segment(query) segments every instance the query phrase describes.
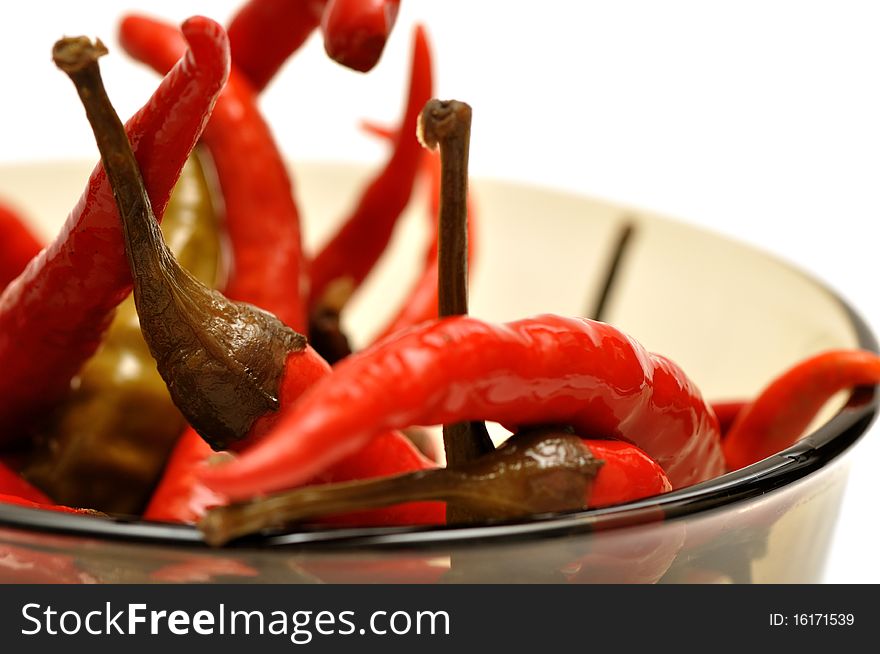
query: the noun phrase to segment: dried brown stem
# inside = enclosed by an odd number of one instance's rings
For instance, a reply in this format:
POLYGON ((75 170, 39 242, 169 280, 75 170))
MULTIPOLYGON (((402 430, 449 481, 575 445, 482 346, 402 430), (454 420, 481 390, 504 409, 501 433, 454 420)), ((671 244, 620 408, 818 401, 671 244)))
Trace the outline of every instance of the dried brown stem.
POLYGON ((134 284, 134 297, 144 336, 172 398, 192 426, 213 446, 219 450, 247 436, 253 422, 264 414, 278 408, 278 388, 289 352, 304 348, 306 340, 271 315, 246 304, 232 302, 203 284, 180 266, 165 243, 154 213, 136 160, 123 125, 108 99, 103 83, 97 59, 107 52, 102 43, 83 36, 59 40, 52 51, 56 65, 72 79, 90 122, 121 217, 126 251, 134 284))
POLYGON ((456 469, 438 468, 391 477, 301 488, 258 500, 211 509, 199 525, 206 541, 213 545, 221 545, 237 537, 265 530, 276 529, 321 516, 358 511, 414 501, 442 501, 455 504, 469 515, 485 519, 508 519, 539 513, 581 509, 585 506, 590 485, 601 465, 590 453, 577 435, 557 429, 544 429, 524 432, 513 437, 497 450, 456 469))
POLYGON ((311 312, 309 318, 309 339, 312 346, 331 366, 352 354, 352 349, 347 336, 342 328, 341 313, 354 291, 354 284, 352 278, 346 277, 335 280, 329 284, 323 296, 311 312))
MULTIPOLYGON (((469 141, 472 111, 468 104, 454 100, 442 101, 434 99, 427 103, 419 116, 418 135, 421 142, 428 149, 439 148, 441 160, 441 192, 439 214, 439 312, 440 317, 468 314, 468 266, 467 209, 469 141)), ((444 444, 448 466, 453 468, 474 460, 495 449, 483 422, 443 425, 444 444)))
POLYGON ((632 220, 627 220, 623 225, 618 233, 613 252, 607 268, 599 294, 592 307, 585 315, 599 321, 604 320, 612 297, 619 274, 622 270, 623 264, 636 232, 636 223, 632 220))

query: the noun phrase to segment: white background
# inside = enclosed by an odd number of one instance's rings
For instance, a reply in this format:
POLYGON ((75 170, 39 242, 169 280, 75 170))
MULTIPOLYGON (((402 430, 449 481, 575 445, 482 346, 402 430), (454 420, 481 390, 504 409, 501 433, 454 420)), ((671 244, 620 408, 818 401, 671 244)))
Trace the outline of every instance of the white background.
MULTIPOLYGON (((768 249, 821 277, 857 306, 876 330, 880 325, 878 238, 880 234, 880 197, 877 192, 880 155, 880 7, 874 2, 745 1, 733 2, 622 0, 614 2, 404 0, 397 30, 378 69, 365 77, 328 62, 314 37, 264 95, 264 109, 286 154, 296 160, 382 160, 381 146, 357 132, 357 120, 365 116, 393 123, 400 109, 411 24, 418 19, 428 25, 436 51, 439 96, 464 99, 475 107, 471 157, 472 174, 533 182, 576 191, 674 215, 768 249)), ((156 83, 154 75, 128 62, 115 45, 115 25, 124 8, 138 6, 134 1, 113 3, 9 2, 0 5, 0 67, 2 78, 0 161, 96 158, 96 150, 68 80, 50 64, 50 45, 62 34, 100 35, 114 51, 104 64, 107 86, 120 114, 129 116, 147 97, 156 83)), ((880 560, 876 555, 880 428, 874 428, 858 447, 826 579, 830 582, 880 582, 880 560)), ((140 6, 176 22, 202 12, 224 22, 242 0, 181 0, 144 2, 140 6)))

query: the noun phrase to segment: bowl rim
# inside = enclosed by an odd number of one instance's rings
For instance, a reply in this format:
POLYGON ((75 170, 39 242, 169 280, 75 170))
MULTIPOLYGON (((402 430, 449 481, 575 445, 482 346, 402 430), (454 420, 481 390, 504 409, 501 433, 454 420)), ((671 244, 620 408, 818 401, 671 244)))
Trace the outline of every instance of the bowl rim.
MULTIPOLYGON (((472 526, 413 526, 409 527, 303 528, 295 532, 259 534, 226 544, 227 549, 256 548, 265 550, 320 547, 324 549, 385 548, 427 548, 445 545, 469 545, 555 537, 616 529, 681 518, 740 503, 792 484, 828 466, 864 435, 880 408, 880 392, 873 386, 856 389, 842 408, 824 424, 791 447, 745 468, 684 488, 650 498, 602 508, 532 516, 516 520, 494 522, 472 526)), ((195 526, 143 521, 138 518, 73 515, 0 503, 0 527, 32 530, 76 536, 167 546, 207 546, 195 526)), ((878 352, 878 342, 865 321, 845 300, 821 282, 811 277, 812 281, 831 295, 841 306, 855 330, 859 347, 878 352)))

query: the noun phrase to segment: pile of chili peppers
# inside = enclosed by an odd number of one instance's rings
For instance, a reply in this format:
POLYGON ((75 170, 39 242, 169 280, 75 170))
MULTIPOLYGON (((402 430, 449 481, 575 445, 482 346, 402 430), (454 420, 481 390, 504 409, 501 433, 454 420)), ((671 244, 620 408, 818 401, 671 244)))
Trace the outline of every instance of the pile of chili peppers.
POLYGON ((796 442, 825 402, 838 391, 880 383, 880 356, 864 351, 825 352, 783 372, 752 400, 710 405, 678 366, 610 325, 586 318, 545 315, 494 325, 468 316, 467 289, 475 214, 466 183, 471 109, 462 102, 433 100, 432 59, 425 29, 414 29, 406 105, 397 129, 369 128, 390 144, 391 154, 326 245, 314 254, 303 250, 294 184, 259 108, 259 93, 314 30, 322 29, 327 54, 343 65, 365 72, 378 63, 400 4, 392 0, 249 0, 225 29, 205 17, 192 17, 179 27, 134 14, 122 20, 118 39, 127 53, 164 76, 148 103, 123 126, 106 97, 97 60, 107 49, 85 38, 62 38, 53 50, 55 64, 73 80, 102 156, 57 239, 44 247, 12 208, 0 205, 0 383, 0 502, 39 509, 199 524, 207 542, 218 545, 247 534, 305 522, 344 525, 423 525, 488 521, 617 504, 685 487, 754 463, 796 442), (354 354, 340 324, 346 305, 380 259, 420 179, 427 182, 433 235, 412 294, 372 345, 354 354), (418 427, 443 424, 446 467, 416 448, 418 427), (496 450, 484 427, 484 420, 499 422, 514 434, 496 450))

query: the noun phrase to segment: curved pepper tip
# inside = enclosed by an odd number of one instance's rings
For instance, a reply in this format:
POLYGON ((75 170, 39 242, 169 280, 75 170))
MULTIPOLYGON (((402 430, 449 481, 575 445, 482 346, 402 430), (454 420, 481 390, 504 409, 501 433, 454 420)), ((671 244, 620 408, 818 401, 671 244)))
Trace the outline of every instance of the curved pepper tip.
POLYGON ((174 66, 181 54, 196 76, 203 76, 212 81, 211 89, 218 90, 225 86, 231 70, 231 58, 229 38, 225 30, 219 23, 205 16, 196 15, 184 20, 179 31, 174 27, 144 14, 128 13, 119 21, 118 38, 122 48, 133 57, 153 67, 162 74, 167 74, 174 66), (176 57, 167 55, 175 48, 179 48, 180 54, 176 57), (174 47, 167 47, 170 42, 174 47))
POLYGON ((324 36, 324 45, 327 55, 337 63, 359 72, 368 72, 377 64, 384 50, 385 44, 396 20, 399 8, 399 1, 395 0, 331 0, 324 12, 321 25, 324 36))
POLYGON ((223 66, 224 71, 218 80, 218 84, 221 88, 227 81, 231 67, 230 45, 228 36, 225 30, 219 23, 205 16, 196 15, 187 19, 182 23, 181 30, 188 44, 195 60, 200 63, 204 61, 216 62, 223 66))

